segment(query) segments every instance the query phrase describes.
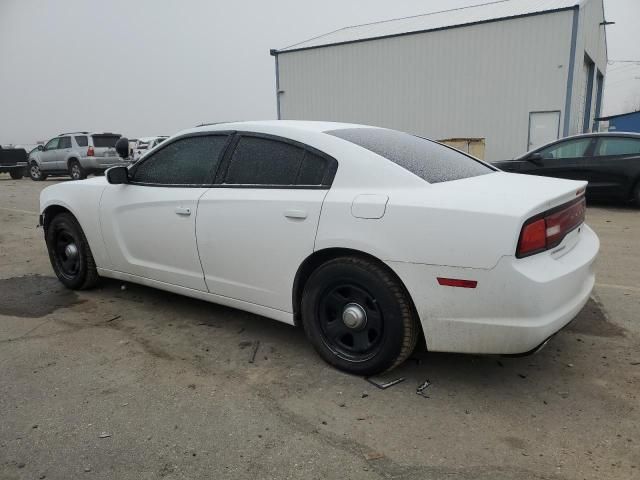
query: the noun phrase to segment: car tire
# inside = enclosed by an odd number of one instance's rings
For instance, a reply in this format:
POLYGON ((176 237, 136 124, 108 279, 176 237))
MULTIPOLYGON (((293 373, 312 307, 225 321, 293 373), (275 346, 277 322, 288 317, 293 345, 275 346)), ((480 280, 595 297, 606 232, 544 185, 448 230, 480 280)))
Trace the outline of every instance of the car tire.
POLYGON ((12 170, 9 172, 12 179, 17 180, 22 179, 23 177, 23 171, 19 170, 12 170))
POLYGON ((331 260, 323 264, 312 273, 305 285, 301 306, 302 322, 306 335, 322 358, 328 363, 341 370, 354 374, 368 376, 391 370, 405 361, 414 350, 419 334, 417 316, 409 295, 399 279, 384 266, 374 261, 354 256, 346 256, 331 260))
POLYGON ((51 264, 57 277, 68 289, 81 290, 92 288, 98 282, 99 278, 93 256, 87 240, 79 224, 73 215, 69 213, 60 213, 54 217, 48 225, 45 232, 45 238, 51 264))
POLYGON ((68 167, 69 175, 72 180, 81 180, 87 178, 87 173, 77 160, 71 160, 68 167))
POLYGON ((42 172, 39 166, 36 162, 31 162, 31 163, 29 167, 29 174, 30 178, 34 181, 44 181, 47 177, 47 175, 42 172))

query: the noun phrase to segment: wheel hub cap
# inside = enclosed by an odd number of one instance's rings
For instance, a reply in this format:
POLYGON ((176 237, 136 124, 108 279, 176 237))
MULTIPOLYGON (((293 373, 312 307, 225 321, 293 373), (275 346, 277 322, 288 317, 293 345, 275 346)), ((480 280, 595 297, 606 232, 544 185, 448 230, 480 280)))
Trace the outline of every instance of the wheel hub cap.
POLYGON ((66 246, 64 251, 67 258, 70 259, 75 259, 78 255, 78 250, 77 246, 73 243, 71 243, 66 246))
POLYGON ((367 319, 366 313, 363 307, 358 304, 354 303, 348 303, 344 308, 342 315, 342 321, 348 328, 353 329, 361 329, 366 325, 367 319))

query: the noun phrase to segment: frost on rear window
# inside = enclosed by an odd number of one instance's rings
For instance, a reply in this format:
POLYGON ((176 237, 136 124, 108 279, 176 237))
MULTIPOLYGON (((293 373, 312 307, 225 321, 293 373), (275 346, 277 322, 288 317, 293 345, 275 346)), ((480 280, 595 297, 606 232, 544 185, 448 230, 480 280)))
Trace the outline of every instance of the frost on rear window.
POLYGON ((393 162, 411 172, 429 183, 438 183, 472 177, 491 173, 495 170, 481 162, 454 149, 426 139, 394 130, 374 128, 353 128, 328 131, 326 133, 343 139, 367 149, 393 162))

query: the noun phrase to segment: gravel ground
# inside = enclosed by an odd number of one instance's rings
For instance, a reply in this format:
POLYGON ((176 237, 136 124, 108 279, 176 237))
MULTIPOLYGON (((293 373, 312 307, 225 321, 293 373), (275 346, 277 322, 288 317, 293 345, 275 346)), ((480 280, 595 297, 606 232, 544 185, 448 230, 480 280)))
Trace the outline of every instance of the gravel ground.
POLYGON ((614 205, 588 207, 588 221, 601 238, 602 248, 597 264, 597 284, 592 299, 575 321, 533 357, 511 358, 419 353, 387 378, 407 377, 405 381, 386 390, 328 367, 318 358, 299 330, 255 315, 135 285, 103 280, 97 289, 85 292, 66 291, 53 276, 40 230, 36 228, 39 191, 54 182, 13 181, 0 174, 0 479, 143 479, 366 478, 441 479, 640 479, 640 271, 640 210, 614 205), (416 387, 428 379, 431 383, 424 396, 416 395, 416 387), (255 362, 249 361, 257 344, 255 362))

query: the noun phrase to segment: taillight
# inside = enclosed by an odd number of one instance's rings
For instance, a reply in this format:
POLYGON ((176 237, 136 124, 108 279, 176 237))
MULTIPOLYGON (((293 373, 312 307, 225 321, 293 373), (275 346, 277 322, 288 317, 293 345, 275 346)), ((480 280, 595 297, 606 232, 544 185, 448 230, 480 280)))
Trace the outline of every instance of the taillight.
POLYGON ((87 156, 93 156, 95 155, 94 148, 91 146, 89 146, 87 152, 87 156))
POLYGON ((553 248, 562 242, 565 236, 584 222, 585 218, 586 204, 583 196, 573 201, 543 213, 532 218, 525 222, 520 235, 516 256, 522 258, 553 248))

